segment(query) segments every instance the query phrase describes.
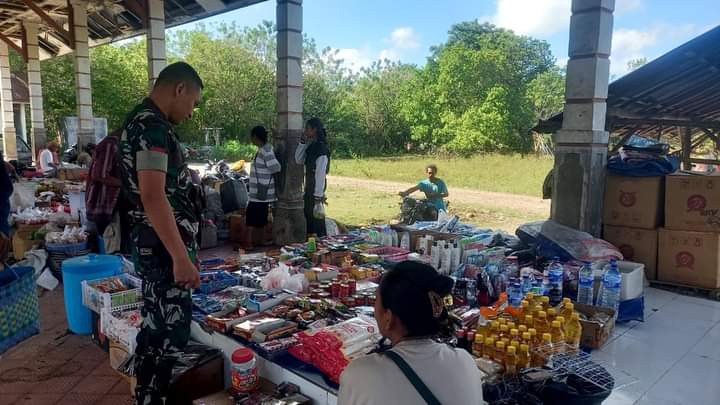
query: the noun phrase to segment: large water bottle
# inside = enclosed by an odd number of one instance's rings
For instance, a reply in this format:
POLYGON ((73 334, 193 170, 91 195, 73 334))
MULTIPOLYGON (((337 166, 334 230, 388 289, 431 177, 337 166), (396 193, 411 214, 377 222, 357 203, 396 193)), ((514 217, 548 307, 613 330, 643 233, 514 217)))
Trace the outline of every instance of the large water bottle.
POLYGON ((522 292, 520 283, 515 282, 508 285, 509 304, 515 308, 520 308, 522 300, 524 296, 522 292))
POLYGON ((577 302, 583 304, 590 305, 594 305, 593 293, 594 295, 594 276, 591 263, 585 262, 579 271, 578 278, 578 289, 577 302))
POLYGON ((603 276, 603 289, 599 306, 611 308, 617 311, 619 307, 621 284, 622 277, 619 271, 617 261, 613 259, 610 263, 610 267, 603 276))
POLYGON ((548 269, 548 282, 550 302, 551 306, 555 306, 562 302, 563 296, 564 268, 562 264, 560 263, 559 258, 555 258, 550 265, 548 269))

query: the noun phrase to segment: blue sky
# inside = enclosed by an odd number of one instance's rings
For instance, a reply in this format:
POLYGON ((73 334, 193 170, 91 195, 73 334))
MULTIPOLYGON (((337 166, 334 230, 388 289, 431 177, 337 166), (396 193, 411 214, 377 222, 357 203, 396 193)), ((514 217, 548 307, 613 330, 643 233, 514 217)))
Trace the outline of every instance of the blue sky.
MULTIPOLYGON (((316 40, 320 48, 327 46, 337 49, 349 67, 356 69, 382 57, 409 63, 423 64, 431 46, 444 42, 451 25, 458 22, 479 19, 528 35, 548 41, 559 65, 564 65, 567 58, 570 0, 303 0, 304 32, 316 40)), ((650 60, 720 24, 720 0, 616 0, 611 73, 618 76, 626 72, 629 59, 646 57, 650 60)), ((243 26, 253 26, 264 20, 275 20, 275 1, 272 0, 205 20, 205 23, 234 21, 243 26)), ((180 28, 190 28, 191 23, 180 28)))

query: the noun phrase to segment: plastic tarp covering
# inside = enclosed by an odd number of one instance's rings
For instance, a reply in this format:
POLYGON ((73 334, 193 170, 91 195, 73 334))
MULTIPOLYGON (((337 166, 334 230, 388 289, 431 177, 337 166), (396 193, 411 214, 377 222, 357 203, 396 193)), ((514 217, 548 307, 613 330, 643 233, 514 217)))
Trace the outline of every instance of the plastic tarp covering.
POLYGON ((564 226, 554 221, 548 220, 521 225, 516 232, 519 238, 529 245, 534 245, 539 255, 545 258, 557 257, 565 261, 569 260, 592 261, 615 259, 622 260, 623 256, 615 246, 601 239, 595 238, 590 234, 564 226))

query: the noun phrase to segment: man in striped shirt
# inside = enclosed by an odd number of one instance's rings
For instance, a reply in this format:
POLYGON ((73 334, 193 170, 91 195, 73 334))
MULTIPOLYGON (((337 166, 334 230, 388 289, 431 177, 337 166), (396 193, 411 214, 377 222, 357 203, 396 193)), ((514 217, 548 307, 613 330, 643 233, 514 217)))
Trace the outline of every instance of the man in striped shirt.
POLYGON ((272 146, 267 141, 267 130, 262 126, 255 126, 251 132, 251 142, 257 146, 258 150, 251 164, 249 202, 246 214, 246 223, 249 234, 247 240, 250 248, 254 245, 263 243, 264 228, 268 223, 268 212, 270 203, 277 200, 274 179, 273 175, 281 171, 281 166, 274 153, 272 146))

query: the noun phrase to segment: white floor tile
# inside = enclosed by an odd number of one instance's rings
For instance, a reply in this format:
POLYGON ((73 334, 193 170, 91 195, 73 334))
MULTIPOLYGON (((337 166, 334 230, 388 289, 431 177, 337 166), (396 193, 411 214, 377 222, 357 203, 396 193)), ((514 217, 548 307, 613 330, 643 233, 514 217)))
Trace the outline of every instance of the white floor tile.
POLYGON ((661 403, 653 401, 673 401, 680 404, 716 404, 720 395, 720 387, 717 383, 720 379, 720 362, 690 353, 674 366, 651 389, 646 395, 648 403, 661 403))
POLYGON ((653 309, 657 309, 661 308, 665 305, 678 298, 679 295, 674 293, 659 289, 653 288, 646 288, 644 291, 644 301, 646 308, 653 309))
POLYGON ((698 301, 690 302, 686 300, 692 297, 681 297, 660 308, 657 314, 668 314, 676 316, 678 319, 687 318, 707 321, 711 321, 715 323, 720 322, 720 306, 707 305, 698 301))
POLYGON ((675 347, 669 344, 663 347, 656 345, 652 346, 642 341, 631 338, 626 334, 609 343, 600 351, 593 352, 592 356, 602 363, 618 370, 626 372, 643 382, 648 388, 657 380, 676 362, 686 354, 686 349, 675 347))
POLYGON ((698 343, 707 333, 711 329, 717 324, 713 321, 696 319, 687 317, 682 317, 672 313, 662 310, 644 323, 640 323, 622 335, 638 340, 655 349, 675 348, 680 350, 683 354, 688 351, 698 343))
POLYGON ((677 299, 679 301, 692 303, 700 305, 708 306, 716 308, 720 308, 720 301, 716 301, 705 298, 693 297, 689 296, 679 295, 677 299))
MULTIPOLYGON (((687 405, 687 404, 680 402, 663 398, 650 398, 649 394, 644 396, 634 404, 637 405, 687 405)), ((605 405, 605 403, 602 404, 605 405)))
POLYGON ((720 361, 720 325, 716 325, 713 329, 711 329, 691 351, 691 352, 700 356, 715 360, 720 361))

